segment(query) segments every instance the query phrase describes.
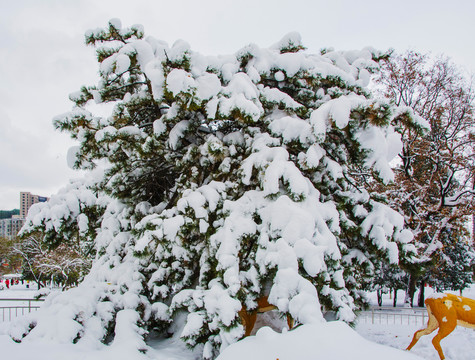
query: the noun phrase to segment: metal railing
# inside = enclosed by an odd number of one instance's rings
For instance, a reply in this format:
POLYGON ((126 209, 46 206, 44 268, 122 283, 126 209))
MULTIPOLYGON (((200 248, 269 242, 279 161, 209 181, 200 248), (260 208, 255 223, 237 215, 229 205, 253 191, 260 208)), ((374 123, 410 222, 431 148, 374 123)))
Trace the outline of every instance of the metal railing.
POLYGON ((0 322, 11 321, 16 318, 38 310, 44 300, 45 299, 32 299, 10 298, 0 299, 0 322), (5 307, 3 305, 6 303, 5 307))
MULTIPOLYGON (((398 325, 425 325, 428 319, 426 308, 405 308, 383 307, 375 307, 368 310, 360 312, 357 319, 358 323, 369 324, 398 325)), ((0 299, 0 322, 11 321, 17 317, 22 316, 26 314, 39 309, 44 299, 24 299, 13 298, 9 299, 0 299), (2 306, 4 302, 7 302, 7 306, 2 306)))
POLYGON ((360 312, 356 321, 365 324, 372 324, 395 325, 425 325, 428 319, 427 310, 424 308, 414 308, 374 307, 369 310, 360 312))

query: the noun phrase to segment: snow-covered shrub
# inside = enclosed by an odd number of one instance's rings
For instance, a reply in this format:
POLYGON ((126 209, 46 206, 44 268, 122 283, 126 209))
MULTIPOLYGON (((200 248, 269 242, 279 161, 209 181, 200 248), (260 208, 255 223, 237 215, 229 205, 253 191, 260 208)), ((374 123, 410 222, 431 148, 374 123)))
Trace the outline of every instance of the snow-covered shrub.
POLYGON ((409 250, 411 237, 403 228, 403 218, 366 189, 374 181, 389 182, 394 178, 388 162, 401 150, 400 136, 391 125, 399 121, 390 105, 373 100, 367 88, 371 73, 377 70, 378 53, 371 49, 347 52, 327 51, 315 55, 306 51, 298 34, 291 33, 267 50, 251 44, 231 55, 212 57, 193 52, 184 40, 171 45, 148 36, 144 40, 142 27, 121 28, 119 21, 111 21, 109 28, 89 31, 86 43, 96 45, 101 78, 98 84, 71 95, 76 106, 71 112, 55 118, 56 127, 71 134, 81 144, 75 153, 75 167, 94 170, 83 189, 98 215, 93 221, 85 221, 81 208, 70 208, 69 214, 51 214, 53 206, 38 208, 29 220, 27 228, 58 232, 57 239, 72 228, 94 233, 96 257, 89 275, 77 288, 53 297, 31 322, 15 328, 14 337, 56 337, 57 329, 43 325, 46 312, 57 314, 57 324, 69 323, 61 332, 61 340, 114 342, 130 333, 137 334, 132 347, 144 351, 143 339, 149 330, 165 331, 184 310, 188 315, 180 336, 191 346, 203 345, 203 358, 211 358, 243 335, 238 313, 243 304, 249 309, 255 308, 257 298, 266 294, 281 314, 290 314, 298 323, 322 322, 324 313, 334 311, 338 319, 352 323, 355 311, 365 303, 359 292, 378 261, 398 262, 399 250, 409 250), (110 117, 96 117, 86 109, 89 101, 115 104, 110 117))

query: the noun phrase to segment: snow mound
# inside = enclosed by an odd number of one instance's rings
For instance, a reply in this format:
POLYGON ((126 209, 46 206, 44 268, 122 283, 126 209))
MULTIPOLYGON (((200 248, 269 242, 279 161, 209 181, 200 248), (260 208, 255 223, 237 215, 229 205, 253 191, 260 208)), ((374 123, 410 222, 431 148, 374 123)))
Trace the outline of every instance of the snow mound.
POLYGON ((389 360, 416 360, 421 358, 408 352, 370 342, 362 337, 342 321, 332 322, 308 325, 303 325, 290 332, 280 334, 267 327, 261 328, 255 336, 246 338, 230 346, 223 351, 217 360, 234 360, 251 359, 270 360, 281 359, 318 360, 322 359, 343 360, 378 360, 382 359, 389 360))

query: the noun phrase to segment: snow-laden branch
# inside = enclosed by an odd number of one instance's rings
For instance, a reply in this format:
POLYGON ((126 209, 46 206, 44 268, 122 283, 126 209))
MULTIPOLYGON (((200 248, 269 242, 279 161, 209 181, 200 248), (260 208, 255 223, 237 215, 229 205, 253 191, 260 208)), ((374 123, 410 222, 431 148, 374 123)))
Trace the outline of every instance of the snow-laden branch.
POLYGON ((448 197, 444 199, 444 205, 450 207, 456 207, 464 204, 466 201, 465 197, 468 196, 472 197, 475 196, 475 190, 466 189, 458 192, 452 196, 448 197))

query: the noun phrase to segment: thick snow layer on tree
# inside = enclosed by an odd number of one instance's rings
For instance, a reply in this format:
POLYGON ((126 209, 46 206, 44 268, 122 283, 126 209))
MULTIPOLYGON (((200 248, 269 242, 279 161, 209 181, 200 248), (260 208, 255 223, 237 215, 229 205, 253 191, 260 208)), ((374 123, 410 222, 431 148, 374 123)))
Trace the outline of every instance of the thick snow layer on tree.
POLYGON ((140 28, 125 29, 114 19, 108 31, 89 31, 87 40, 98 43, 101 79, 96 87, 85 88, 72 96, 77 106, 69 113, 57 117, 54 123, 81 143, 74 153, 76 166, 88 171, 83 181, 74 181, 47 203, 33 207, 23 232, 42 231, 51 247, 60 242, 76 241, 86 244, 95 256, 91 271, 77 288, 49 298, 43 309, 26 320, 12 325, 11 334, 15 339, 49 339, 64 342, 102 341, 117 347, 127 337, 137 352, 146 348, 144 339, 150 331, 174 331, 191 347, 203 346, 203 357, 210 359, 242 337, 244 329, 238 313, 244 307, 254 309, 260 296, 266 295, 281 315, 289 315, 299 324, 319 324, 329 312, 341 321, 352 322, 364 299, 360 291, 380 262, 398 263, 400 250, 408 251, 412 237, 404 229, 403 218, 370 192, 369 183, 394 179, 389 163, 401 148, 401 140, 392 125, 394 108, 373 99, 364 87, 377 67, 375 51, 309 53, 302 47, 300 36, 293 32, 267 50, 252 44, 227 56, 205 56, 191 50, 187 43, 179 40, 171 46, 151 37, 143 38, 140 28), (109 117, 99 118, 86 110, 89 99, 116 104, 109 117), (183 312, 187 316, 181 329, 175 323, 183 312), (54 315, 58 322, 47 322, 54 315))
POLYGON ((28 214, 29 224, 24 228, 25 232, 30 227, 38 226, 44 222, 48 230, 54 228, 55 232, 60 232, 61 227, 70 220, 77 221, 80 229, 84 229, 84 224, 88 221, 86 216, 81 212, 83 206, 94 206, 97 201, 96 195, 90 190, 85 187, 84 181, 79 180, 74 182, 62 189, 56 194, 46 203, 36 204, 31 207, 28 214))

